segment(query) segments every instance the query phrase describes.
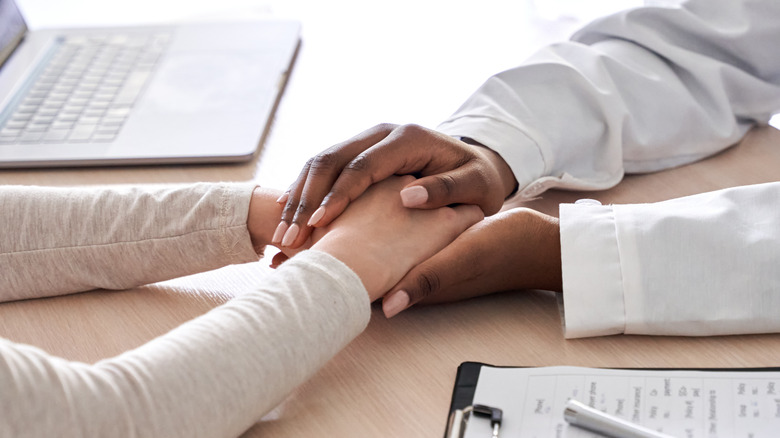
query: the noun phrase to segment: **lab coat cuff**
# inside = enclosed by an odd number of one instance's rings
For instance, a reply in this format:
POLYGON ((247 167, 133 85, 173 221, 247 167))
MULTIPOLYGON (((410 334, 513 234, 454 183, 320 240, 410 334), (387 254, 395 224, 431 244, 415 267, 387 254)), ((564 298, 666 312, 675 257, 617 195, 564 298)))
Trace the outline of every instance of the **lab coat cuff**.
POLYGON ((626 321, 623 283, 616 227, 615 214, 612 206, 607 206, 588 204, 561 204, 559 208, 562 261, 564 332, 566 338, 573 338, 608 335, 624 333, 626 321))
POLYGON ((547 188, 536 185, 535 182, 543 175, 545 168, 543 157, 540 149, 536 142, 525 133, 517 128, 490 117, 484 116, 467 115, 453 118, 444 122, 436 128, 441 132, 456 137, 467 137, 474 140, 499 154, 504 161, 509 165, 518 183, 518 189, 506 200, 526 200, 535 197, 547 188))

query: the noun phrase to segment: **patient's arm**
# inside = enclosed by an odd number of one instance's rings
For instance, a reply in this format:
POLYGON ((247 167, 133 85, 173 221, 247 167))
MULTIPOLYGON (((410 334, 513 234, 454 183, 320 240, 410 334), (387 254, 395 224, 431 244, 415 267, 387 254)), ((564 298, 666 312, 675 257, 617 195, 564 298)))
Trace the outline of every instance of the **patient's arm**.
MULTIPOLYGON (((36 348, 0 339, 0 436, 159 437, 237 437, 321 367, 365 328, 370 316, 369 300, 400 279, 404 272, 438 250, 482 216, 477 206, 411 212, 400 205, 399 190, 409 181, 397 180, 377 184, 331 225, 331 233, 316 242, 313 249, 297 255, 255 287, 211 311, 135 349, 92 365, 56 358, 36 348)), ((250 213, 250 229, 255 219, 250 213)))
POLYGON ((251 195, 255 187, 250 184, 197 184, 185 186, 128 186, 105 188, 59 188, 8 186, 0 188, 0 222, 5 226, 0 240, 0 301, 6 301, 64 294, 100 288, 122 289, 210 270, 231 264, 258 260, 258 256, 252 245, 262 250, 262 240, 267 232, 257 226, 252 240, 247 229, 247 220, 251 195))

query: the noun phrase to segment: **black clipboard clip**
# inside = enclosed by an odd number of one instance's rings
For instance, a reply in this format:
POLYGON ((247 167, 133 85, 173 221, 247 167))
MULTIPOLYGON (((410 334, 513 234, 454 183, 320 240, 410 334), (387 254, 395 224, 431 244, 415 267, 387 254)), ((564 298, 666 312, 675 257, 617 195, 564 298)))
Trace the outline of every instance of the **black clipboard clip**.
POLYGON ((498 438, 503 414, 501 409, 484 405, 474 404, 461 409, 456 409, 452 411, 448 423, 445 435, 446 438, 462 438, 466 428, 466 423, 469 422, 472 416, 477 417, 489 418, 492 430, 492 438, 498 438))

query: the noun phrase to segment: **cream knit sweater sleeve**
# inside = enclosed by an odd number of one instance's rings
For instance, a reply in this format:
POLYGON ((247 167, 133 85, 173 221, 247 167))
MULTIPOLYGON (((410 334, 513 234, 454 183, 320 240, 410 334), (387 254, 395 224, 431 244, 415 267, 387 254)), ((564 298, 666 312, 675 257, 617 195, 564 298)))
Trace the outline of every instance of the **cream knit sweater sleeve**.
POLYGON ((258 257, 252 247, 246 225, 253 184, 197 184, 188 186, 121 186, 109 188, 56 188, 13 186, 0 186, 0 223, 5 224, 0 240, 0 301, 5 301, 63 294, 99 288, 122 289, 218 268, 229 264, 256 261, 258 257))
MULTIPOLYGON (((285 263, 262 285, 136 349, 92 365, 62 360, 33 347, 0 340, 0 436, 27 437, 71 436, 204 437, 235 437, 248 428, 363 330, 370 316, 368 297, 358 277, 340 261, 324 253, 307 250, 285 263)), ((76 190, 13 188, 0 190, 0 210, 7 229, 0 239, 0 295, 8 300, 101 287, 121 288, 191 273, 253 258, 245 223, 251 188, 208 184, 181 188, 101 190, 76 190)))

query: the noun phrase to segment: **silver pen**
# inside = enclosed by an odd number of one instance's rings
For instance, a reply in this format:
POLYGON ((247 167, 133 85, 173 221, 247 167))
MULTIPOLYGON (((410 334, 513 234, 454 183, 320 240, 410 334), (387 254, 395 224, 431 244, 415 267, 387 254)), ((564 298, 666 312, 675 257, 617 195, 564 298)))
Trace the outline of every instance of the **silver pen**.
POLYGON ((565 421, 575 426, 613 438, 674 438, 669 435, 655 431, 620 418, 607 414, 578 401, 573 399, 568 399, 564 413, 564 417, 565 421))

